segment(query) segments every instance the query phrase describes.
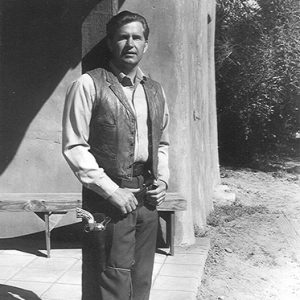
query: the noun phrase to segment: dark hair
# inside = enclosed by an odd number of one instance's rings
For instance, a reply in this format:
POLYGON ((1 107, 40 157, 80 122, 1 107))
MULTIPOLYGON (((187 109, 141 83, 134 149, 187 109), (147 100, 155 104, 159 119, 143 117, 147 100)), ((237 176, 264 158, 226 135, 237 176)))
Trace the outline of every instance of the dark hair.
POLYGON ((148 40, 149 32, 149 28, 146 19, 142 16, 136 13, 135 13, 128 11, 123 11, 118 14, 112 17, 106 26, 106 31, 107 37, 108 39, 112 39, 114 35, 117 30, 118 29, 124 25, 133 22, 139 22, 142 24, 144 31, 144 36, 146 40, 148 40))

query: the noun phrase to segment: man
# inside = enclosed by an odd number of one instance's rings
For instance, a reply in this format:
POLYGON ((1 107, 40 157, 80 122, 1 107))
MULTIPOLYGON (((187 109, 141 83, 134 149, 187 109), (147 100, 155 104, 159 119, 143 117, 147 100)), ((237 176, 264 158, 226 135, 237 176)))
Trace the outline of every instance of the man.
POLYGON ((168 119, 168 110, 163 91, 160 85, 142 73, 139 64, 148 47, 149 28, 144 17, 124 10, 107 23, 107 44, 112 56, 107 69, 99 68, 82 75, 70 88, 67 94, 63 120, 63 153, 73 171, 83 185, 83 208, 92 213, 98 222, 109 216, 111 220, 105 231, 84 232, 82 255, 82 300, 124 300, 128 299, 141 300, 149 298, 155 250, 158 218, 156 207, 165 199, 169 176, 168 161, 168 148, 169 144, 167 131, 168 119))

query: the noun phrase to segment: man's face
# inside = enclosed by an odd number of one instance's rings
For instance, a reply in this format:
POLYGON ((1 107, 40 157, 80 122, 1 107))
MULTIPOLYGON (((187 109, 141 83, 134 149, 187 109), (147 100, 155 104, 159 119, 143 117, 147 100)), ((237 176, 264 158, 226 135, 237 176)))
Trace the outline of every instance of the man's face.
POLYGON ((148 42, 145 40, 143 27, 141 23, 136 21, 124 25, 118 29, 114 35, 112 40, 108 40, 108 45, 113 57, 113 62, 121 69, 128 69, 133 68, 138 65, 144 54, 147 50, 148 46, 148 42))

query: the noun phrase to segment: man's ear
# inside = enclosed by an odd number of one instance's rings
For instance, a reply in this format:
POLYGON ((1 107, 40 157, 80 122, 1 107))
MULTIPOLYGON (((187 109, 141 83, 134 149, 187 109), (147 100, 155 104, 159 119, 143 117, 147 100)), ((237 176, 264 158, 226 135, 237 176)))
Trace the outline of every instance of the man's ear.
POLYGON ((147 53, 146 52, 148 49, 148 41, 146 41, 145 44, 144 48, 143 53, 147 53))

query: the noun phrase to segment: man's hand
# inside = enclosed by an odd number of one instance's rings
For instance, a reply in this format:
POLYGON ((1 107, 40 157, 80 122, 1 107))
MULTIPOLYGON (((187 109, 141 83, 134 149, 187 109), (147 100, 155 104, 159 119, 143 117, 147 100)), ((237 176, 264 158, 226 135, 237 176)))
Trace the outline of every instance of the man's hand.
POLYGON ((146 196, 147 194, 147 199, 148 203, 153 205, 154 206, 158 206, 165 200, 166 192, 166 187, 167 189, 166 183, 160 180, 158 180, 157 183, 158 187, 155 189, 147 191, 146 196))
POLYGON ((124 214, 130 213, 131 212, 137 208, 138 202, 133 193, 128 190, 124 188, 118 188, 108 199, 109 202, 119 209, 124 214))

